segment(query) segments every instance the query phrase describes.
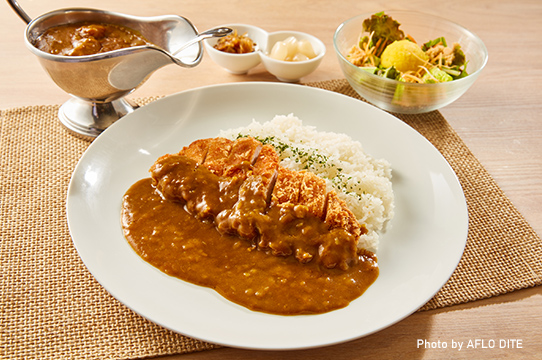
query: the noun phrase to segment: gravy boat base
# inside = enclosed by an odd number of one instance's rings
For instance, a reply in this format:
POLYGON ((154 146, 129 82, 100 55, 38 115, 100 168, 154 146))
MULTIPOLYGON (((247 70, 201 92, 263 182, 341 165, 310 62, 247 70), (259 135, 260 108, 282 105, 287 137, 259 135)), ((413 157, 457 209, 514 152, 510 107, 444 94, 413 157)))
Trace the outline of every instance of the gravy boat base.
POLYGON ((67 130, 75 136, 87 140, 92 140, 100 134, 115 122, 124 116, 138 108, 138 106, 123 98, 106 102, 100 103, 88 101, 73 97, 64 103, 59 109, 58 116, 61 123, 67 130))

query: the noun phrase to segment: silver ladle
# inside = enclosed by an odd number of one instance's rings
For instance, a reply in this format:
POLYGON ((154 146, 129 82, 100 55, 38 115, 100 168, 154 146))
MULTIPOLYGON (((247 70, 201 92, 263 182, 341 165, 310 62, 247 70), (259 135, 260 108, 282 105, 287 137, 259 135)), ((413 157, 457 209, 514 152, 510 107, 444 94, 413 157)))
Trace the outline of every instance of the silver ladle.
POLYGON ((186 43, 177 50, 170 54, 174 56, 196 43, 203 41, 205 39, 215 37, 223 37, 231 33, 232 33, 232 29, 225 27, 219 27, 221 28, 216 28, 205 31, 200 33, 194 38, 186 43))
POLYGON ((89 139, 93 139, 120 118, 138 108, 123 98, 132 92, 146 81, 154 71, 168 64, 174 64, 189 68, 197 66, 201 61, 203 54, 202 40, 211 37, 221 37, 233 32, 228 28, 218 28, 199 33, 188 19, 175 15, 148 17, 141 17, 94 9, 61 9, 44 14, 32 20, 15 0, 6 0, 27 26, 25 33, 25 45, 38 59, 43 67, 55 83, 73 97, 60 107, 58 115, 61 122, 67 129, 77 136, 89 139), (98 22, 122 25, 137 31, 153 44, 126 48, 92 55, 78 56, 53 55, 40 50, 33 44, 44 31, 53 26, 78 22, 98 22))

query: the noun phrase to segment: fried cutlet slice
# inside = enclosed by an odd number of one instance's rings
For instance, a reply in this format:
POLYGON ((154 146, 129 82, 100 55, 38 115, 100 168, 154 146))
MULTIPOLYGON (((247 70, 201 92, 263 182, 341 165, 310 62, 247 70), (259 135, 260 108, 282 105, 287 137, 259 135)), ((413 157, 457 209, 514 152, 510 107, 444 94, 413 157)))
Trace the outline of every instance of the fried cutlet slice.
POLYGON ((209 145, 214 139, 201 139, 193 142, 189 145, 184 147, 178 154, 183 155, 195 161, 199 165, 203 163, 206 157, 208 151, 209 145))
POLYGON ((262 143, 251 137, 244 137, 234 141, 232 145, 231 150, 225 162, 225 168, 222 175, 226 177, 243 176, 249 171, 250 171, 259 154, 262 147, 262 143))
POLYGON ((261 177, 250 175, 249 174, 239 189, 238 200, 231 209, 227 209, 219 213, 216 218, 217 229, 222 233, 232 234, 236 234, 243 238, 252 240, 257 238, 259 234, 258 226, 264 219, 268 204, 266 197, 267 188, 262 182, 261 177))
POLYGON ((228 158, 233 145, 233 141, 225 138, 218 137, 216 138, 210 139, 206 157, 205 158, 203 165, 216 175, 222 175, 226 167, 227 161, 228 158))
POLYGON ((263 145, 252 167, 252 175, 261 178, 262 185, 266 190, 266 198, 268 205, 271 199, 271 195, 276 182, 278 169, 279 169, 279 157, 275 149, 270 145, 263 145))
POLYGON ((251 167, 251 171, 245 173, 246 176, 239 189, 237 201, 233 207, 219 213, 216 219, 217 228, 221 233, 236 234, 244 238, 253 239, 259 235, 257 222, 261 222, 267 211, 270 201, 270 195, 275 182, 278 165, 278 156, 274 148, 268 145, 264 145, 260 149, 254 163, 251 167))
POLYGON ((301 185, 303 180, 303 174, 283 167, 279 166, 277 174, 277 178, 275 184, 272 194, 272 199, 273 203, 280 206, 282 204, 290 204, 297 205, 299 197, 301 185))
POLYGON ((299 193, 298 204, 304 205, 308 208, 308 212, 321 219, 324 219, 324 215, 326 202, 326 181, 313 173, 309 172, 299 172, 303 175, 299 193))
POLYGON ((187 182, 184 183, 185 186, 179 186, 180 181, 179 180, 187 177, 186 174, 193 175, 197 167, 196 161, 186 156, 178 154, 172 154, 170 155, 162 156, 152 165, 149 171, 154 185, 160 192, 164 198, 175 201, 188 201, 188 194, 199 185, 198 183, 193 181, 189 186, 187 182))
POLYGON ((277 174, 275 174, 279 167, 279 157, 275 149, 270 145, 263 145, 253 165, 253 173, 263 178, 272 179, 277 174))
POLYGON ((332 229, 337 228, 342 228, 351 234, 355 236, 356 240, 361 235, 366 233, 367 231, 365 227, 360 225, 355 216, 344 201, 338 197, 335 191, 330 191, 327 196, 326 207, 326 212, 324 220, 327 225, 332 229))

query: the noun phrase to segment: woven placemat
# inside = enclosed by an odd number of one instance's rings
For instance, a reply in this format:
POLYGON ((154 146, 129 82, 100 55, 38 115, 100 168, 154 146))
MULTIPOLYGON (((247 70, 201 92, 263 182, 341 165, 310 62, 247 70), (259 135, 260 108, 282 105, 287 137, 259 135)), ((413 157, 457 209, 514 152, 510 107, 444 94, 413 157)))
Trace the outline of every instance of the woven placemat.
MULTIPOLYGON (((126 359, 193 352, 219 347, 174 333, 150 322, 131 311, 106 292, 92 277, 78 256, 69 234, 65 214, 65 198, 70 177, 77 162, 90 143, 67 134, 57 120, 58 106, 32 106, 5 110, 0 113, 0 257, 1 328, 0 359, 126 359)), ((542 283, 542 244, 539 237, 526 222, 439 112, 420 115, 397 115, 422 134, 438 148, 456 172, 465 192, 470 214, 468 240, 464 256, 452 277, 440 292, 420 310, 433 309, 489 297, 542 283)), ((359 98, 344 80, 307 84, 359 98)), ((154 99, 146 98, 139 101, 146 103, 154 99)))

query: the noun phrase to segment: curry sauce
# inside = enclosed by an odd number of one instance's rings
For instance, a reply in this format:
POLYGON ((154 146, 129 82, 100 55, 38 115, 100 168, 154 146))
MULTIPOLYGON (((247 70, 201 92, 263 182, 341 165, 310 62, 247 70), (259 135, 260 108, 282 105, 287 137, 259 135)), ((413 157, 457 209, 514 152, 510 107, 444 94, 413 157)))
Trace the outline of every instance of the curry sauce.
MULTIPOLYGON (((167 274, 195 284, 212 288, 229 300, 252 310, 282 315, 317 314, 345 307, 353 300, 361 296, 376 279, 379 271, 374 254, 364 251, 358 252, 356 261, 346 269, 328 267, 315 259, 305 263, 299 261, 293 256, 274 256, 239 236, 220 233, 212 221, 199 219, 188 212, 185 202, 166 200, 155 186, 152 179, 148 178, 136 182, 125 194, 122 209, 122 224, 126 238, 134 250, 146 261, 167 274)), ((280 222, 275 213, 270 219, 270 224, 280 222)), ((288 234, 274 234, 287 239, 288 234)))
POLYGON ((149 41, 136 31, 125 26, 115 24, 80 22, 81 23, 66 24, 55 26, 48 29, 36 39, 35 46, 39 49, 45 52, 56 55, 75 56, 83 56, 107 52, 124 48, 145 45, 153 45, 149 41))
POLYGON ((359 236, 367 231, 334 191, 328 191, 324 180, 310 172, 289 170, 281 166, 275 148, 250 137, 234 140, 215 138, 197 140, 176 154, 167 154, 157 159, 150 169, 150 178, 137 182, 125 194, 122 209, 122 224, 126 238, 136 252, 145 260, 165 273, 192 283, 212 288, 229 300, 253 310, 282 315, 317 314, 344 307, 362 294, 376 280, 379 271, 375 254, 358 247, 359 236))

